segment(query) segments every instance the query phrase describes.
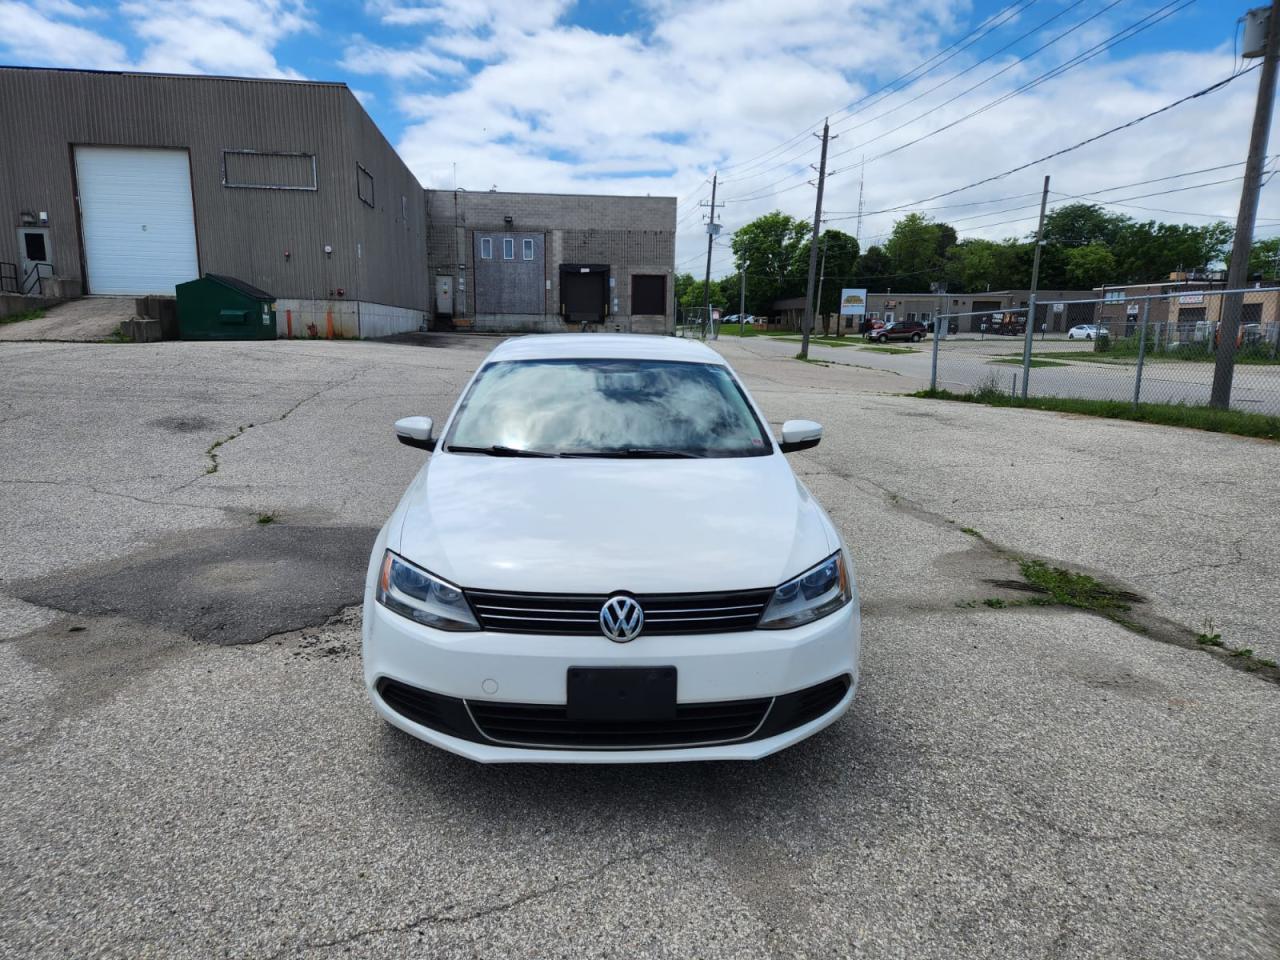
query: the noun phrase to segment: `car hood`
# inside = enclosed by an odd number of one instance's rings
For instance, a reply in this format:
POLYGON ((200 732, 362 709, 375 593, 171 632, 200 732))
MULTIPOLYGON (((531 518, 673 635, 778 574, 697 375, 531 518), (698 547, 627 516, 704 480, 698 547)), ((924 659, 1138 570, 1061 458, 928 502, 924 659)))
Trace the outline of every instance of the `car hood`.
POLYGON ((433 456, 401 500, 399 535, 388 544, 413 562, 458 585, 474 589, 575 593, 712 591, 771 587, 797 574, 836 550, 839 542, 823 510, 795 477, 783 456, 689 460, 522 459, 447 454, 433 456))

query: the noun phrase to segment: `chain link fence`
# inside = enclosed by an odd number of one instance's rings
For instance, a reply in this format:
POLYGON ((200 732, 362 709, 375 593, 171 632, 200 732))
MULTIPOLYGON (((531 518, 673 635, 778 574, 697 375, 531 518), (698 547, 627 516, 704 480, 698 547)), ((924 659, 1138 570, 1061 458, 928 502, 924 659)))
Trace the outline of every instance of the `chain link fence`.
POLYGON ((1028 365, 1024 356, 1030 307, 998 311, 944 314, 936 326, 944 334, 932 344, 931 386, 960 393, 995 391, 1016 396, 1051 397, 1208 407, 1216 393, 1234 409, 1280 417, 1280 286, 1231 291, 1191 290, 1134 297, 1118 290, 1094 300, 1050 301, 1035 304, 1028 365), (1232 357, 1229 377, 1218 371, 1220 355, 1232 357))

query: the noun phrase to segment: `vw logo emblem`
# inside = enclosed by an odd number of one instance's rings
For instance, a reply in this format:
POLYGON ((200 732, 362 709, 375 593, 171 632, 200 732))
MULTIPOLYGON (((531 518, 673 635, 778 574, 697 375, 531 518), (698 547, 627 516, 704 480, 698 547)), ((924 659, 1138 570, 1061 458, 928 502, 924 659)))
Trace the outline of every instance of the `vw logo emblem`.
POLYGON ((620 595, 610 598, 602 607, 599 618, 601 629, 604 635, 613 642, 624 643, 629 642, 637 637, 643 628, 644 620, 644 613, 637 601, 630 596, 620 595))

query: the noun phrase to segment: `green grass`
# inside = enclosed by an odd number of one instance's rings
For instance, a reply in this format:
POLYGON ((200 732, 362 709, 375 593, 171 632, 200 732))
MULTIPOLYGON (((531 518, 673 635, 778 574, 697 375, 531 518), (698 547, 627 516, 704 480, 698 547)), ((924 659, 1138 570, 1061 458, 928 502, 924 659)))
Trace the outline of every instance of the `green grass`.
POLYGON ((1134 404, 1130 402, 1050 397, 1013 397, 998 388, 990 389, 983 387, 976 393, 967 394, 941 390, 923 390, 911 395, 915 397, 984 404, 1001 407, 1025 408, 1188 428, 1270 440, 1280 440, 1280 417, 1240 411, 1178 404, 1134 404))
POLYGON ((915 349, 907 347, 877 346, 863 346, 859 348, 866 351, 890 354, 908 354, 921 352, 915 349))
POLYGON ((21 322, 38 319, 42 318, 45 314, 44 309, 32 309, 4 316, 0 316, 0 324, 8 324, 21 322))
MULTIPOLYGON (((1060 367, 1069 366, 1069 364, 1059 361, 1038 358, 1033 355, 1029 365, 1032 367, 1060 367)), ((1021 366, 1023 362, 1021 357, 1006 357, 993 360, 991 362, 996 363, 1016 365, 1021 366)))
POLYGON ((1050 566, 1038 560, 1023 560, 1019 562, 1020 571, 1027 582, 1043 590, 1048 599, 1055 604, 1093 611, 1124 622, 1123 618, 1114 615, 1129 612, 1132 597, 1105 585, 1088 575, 1050 566))
MULTIPOLYGON (((1159 344, 1149 337, 1146 346, 1146 361, 1170 361, 1205 363, 1215 362, 1216 348, 1210 340, 1185 343, 1161 350, 1159 344)), ((1110 358, 1118 361, 1136 360, 1140 351, 1140 337, 1110 338, 1105 349, 1096 353, 1091 351, 1078 359, 1097 359, 1104 362, 1110 358)), ((1237 350, 1235 360, 1236 364, 1257 365, 1280 365, 1280 358, 1269 343, 1254 343, 1242 346, 1237 350)))

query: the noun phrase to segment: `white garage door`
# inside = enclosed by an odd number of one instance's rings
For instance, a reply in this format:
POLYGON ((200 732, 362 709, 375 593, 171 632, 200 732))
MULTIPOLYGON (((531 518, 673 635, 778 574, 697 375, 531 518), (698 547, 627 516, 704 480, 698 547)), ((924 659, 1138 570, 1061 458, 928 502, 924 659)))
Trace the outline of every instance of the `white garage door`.
POLYGON ((176 150, 102 147, 76 147, 75 156, 89 292, 96 294, 174 294, 176 284, 197 278, 198 270, 189 164, 186 151, 176 150))

